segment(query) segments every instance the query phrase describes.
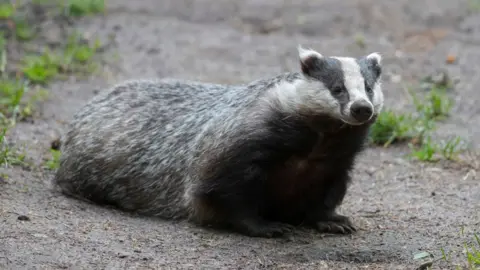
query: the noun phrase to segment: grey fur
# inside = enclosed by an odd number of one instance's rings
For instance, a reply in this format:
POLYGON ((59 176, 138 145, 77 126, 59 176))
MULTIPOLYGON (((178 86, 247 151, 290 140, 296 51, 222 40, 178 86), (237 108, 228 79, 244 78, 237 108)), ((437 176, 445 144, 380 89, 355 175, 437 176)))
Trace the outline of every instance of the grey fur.
POLYGON ((63 139, 60 166, 55 177, 55 182, 63 192, 76 196, 78 190, 94 184, 92 189, 103 194, 104 198, 110 198, 121 208, 143 214, 175 219, 188 217, 191 211, 190 198, 186 193, 199 180, 193 171, 203 162, 198 156, 205 151, 220 151, 239 136, 249 136, 236 129, 240 124, 248 122, 250 117, 248 107, 255 103, 266 90, 283 80, 292 81, 300 77, 299 73, 287 73, 270 79, 260 80, 244 86, 229 86, 171 79, 157 80, 133 80, 124 82, 98 94, 75 115, 63 139), (124 182, 117 179, 129 179, 124 182))
MULTIPOLYGON (((245 85, 222 85, 170 79, 126 81, 101 92, 75 114, 62 140, 62 154, 59 168, 53 180, 63 193, 100 203, 113 204, 122 209, 136 212, 141 214, 171 219, 187 219, 207 223, 219 217, 194 197, 197 189, 217 166, 236 161, 227 159, 242 142, 265 133, 267 122, 273 111, 281 111, 293 116, 305 112, 290 108, 282 102, 277 88, 286 83, 290 85, 312 80, 300 72, 290 72, 270 78, 257 80, 245 85)), ((311 111, 325 112, 326 108, 317 108, 318 103, 311 102, 306 107, 311 111)), ((304 99, 297 96, 296 103, 302 103, 304 99)))

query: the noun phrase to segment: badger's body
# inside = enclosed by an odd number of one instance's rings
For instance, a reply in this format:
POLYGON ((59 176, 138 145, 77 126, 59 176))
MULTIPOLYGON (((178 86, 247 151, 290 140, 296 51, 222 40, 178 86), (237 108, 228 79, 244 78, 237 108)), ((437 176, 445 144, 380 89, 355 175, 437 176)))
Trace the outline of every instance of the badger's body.
POLYGON ((64 193, 98 203, 114 205, 122 209, 148 215, 171 219, 188 219, 202 224, 225 225, 246 235, 267 237, 280 235, 300 223, 311 225, 323 232, 346 233, 356 230, 348 218, 336 214, 335 208, 343 201, 356 155, 362 150, 369 128, 382 108, 383 96, 380 86, 380 55, 372 54, 359 59, 347 58, 327 58, 314 51, 299 49, 302 71, 283 74, 269 79, 258 80, 249 84, 233 86, 174 80, 130 81, 117 85, 97 96, 77 113, 62 140, 62 158, 54 182, 64 193))

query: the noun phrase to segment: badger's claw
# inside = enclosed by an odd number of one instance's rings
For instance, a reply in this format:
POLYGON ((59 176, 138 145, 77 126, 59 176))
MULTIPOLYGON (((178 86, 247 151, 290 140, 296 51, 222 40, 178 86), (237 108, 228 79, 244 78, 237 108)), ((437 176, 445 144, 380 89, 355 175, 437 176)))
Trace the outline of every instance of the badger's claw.
POLYGON ((322 233, 345 234, 351 234, 357 231, 356 227, 354 226, 348 217, 341 215, 336 214, 331 216, 326 220, 318 221, 315 223, 315 227, 317 231, 322 233))
POLYGON ((266 238, 279 237, 293 230, 294 226, 285 223, 275 222, 262 221, 258 220, 243 220, 234 225, 237 231, 245 235, 252 237, 264 237, 266 238))

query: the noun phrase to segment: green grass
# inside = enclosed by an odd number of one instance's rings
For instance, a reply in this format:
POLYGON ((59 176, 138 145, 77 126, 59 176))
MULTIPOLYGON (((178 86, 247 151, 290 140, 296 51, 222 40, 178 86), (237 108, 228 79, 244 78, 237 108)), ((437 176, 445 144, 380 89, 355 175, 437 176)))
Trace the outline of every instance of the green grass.
POLYGON ((10 124, 14 124, 16 117, 21 110, 21 103, 26 91, 25 85, 18 81, 11 80, 5 79, 0 79, 0 115, 1 123, 8 125, 6 122, 10 120, 14 121, 10 124))
POLYGON ((7 128, 3 128, 3 129, 0 133, 0 167, 4 167, 5 168, 14 165, 21 165, 26 164, 25 161, 25 154, 21 154, 14 150, 7 144, 6 139, 7 128))
POLYGON ((65 11, 66 15, 73 16, 82 16, 100 13, 104 12, 105 8, 105 5, 104 0, 64 0, 63 2, 62 0, 62 5, 65 11))
POLYGON ((98 51, 101 45, 100 41, 97 39, 92 43, 94 44, 89 44, 82 40, 80 34, 75 32, 68 37, 67 43, 65 47, 62 59, 63 59, 64 70, 76 72, 76 71, 81 72, 79 71, 93 72, 96 67, 95 65, 89 65, 89 63, 93 63, 92 60, 98 51), (86 70, 81 67, 86 67, 86 70))
POLYGON ((44 167, 49 170, 57 170, 60 164, 60 159, 61 153, 59 150, 51 149, 50 150, 51 158, 46 161, 44 167))
POLYGON ((8 59, 5 47, 7 42, 3 35, 0 35, 0 70, 1 74, 0 79, 0 128, 13 126, 18 119, 22 120, 32 115, 33 110, 32 108, 34 103, 41 100, 47 96, 45 90, 39 89, 29 96, 26 95, 31 88, 23 79, 9 77, 6 72, 6 67, 8 63, 8 59))
POLYGON ((31 40, 35 36, 35 32, 33 28, 29 25, 25 17, 20 15, 17 15, 15 6, 11 3, 2 3, 0 6, 0 23, 3 23, 7 25, 10 31, 14 31, 13 32, 18 40, 24 41, 31 40))
POLYGON ((465 149, 461 145, 461 144, 463 140, 459 137, 455 137, 451 139, 446 141, 441 145, 440 146, 440 150, 443 157, 448 160, 456 160, 458 159, 458 155, 460 151, 465 149))
MULTIPOLYGON (((80 34, 76 32, 70 34, 62 46, 51 49, 45 45, 38 49, 30 50, 20 59, 13 60, 8 58, 7 44, 16 38, 16 49, 20 52, 26 52, 24 44, 36 37, 37 30, 33 24, 31 19, 24 14, 31 14, 24 9, 32 7, 22 2, 11 1, 7 3, 1 2, 0 7, 0 24, 5 26, 0 30, 0 166, 5 166, 25 164, 25 155, 20 153, 6 143, 8 132, 17 122, 34 116, 36 102, 41 101, 47 96, 48 92, 39 86, 45 86, 53 80, 72 74, 77 75, 90 74, 98 67, 93 59, 96 55, 100 46, 98 40, 88 42, 81 38, 80 34)), ((83 16, 103 12, 105 8, 103 0, 31 0, 34 4, 43 5, 47 12, 47 17, 59 12, 69 16, 83 16)), ((57 168, 60 155, 59 151, 51 150, 51 158, 45 163, 45 167, 52 170, 57 168)), ((29 48, 38 48, 33 45, 29 48)))
POLYGON ((480 237, 476 234, 473 236, 475 237, 475 241, 472 245, 464 244, 464 246, 466 253, 466 258, 470 269, 480 269, 480 237))
POLYGON ((49 50, 46 50, 45 52, 39 55, 30 55, 26 56, 23 60, 23 66, 22 70, 24 74, 28 79, 34 83, 39 83, 44 84, 48 82, 58 74, 61 66, 61 61, 60 56, 49 50))
POLYGON ((33 39, 35 36, 35 32, 33 28, 28 24, 26 20, 21 19, 17 19, 15 22, 15 34, 18 39, 22 41, 27 41, 33 39))
MULTIPOLYGON (((463 266, 457 265, 452 265, 452 269, 456 269, 460 270, 464 269, 473 270, 480 270, 480 236, 474 232, 471 243, 463 243, 463 251, 464 261, 463 266)), ((451 264, 451 255, 452 251, 447 253, 442 247, 440 250, 442 254, 441 258, 448 263, 451 264)), ((462 234, 463 236, 463 231, 462 234)))
POLYGON ((438 85, 433 85, 423 99, 418 98, 413 91, 409 91, 412 96, 415 112, 410 114, 402 113, 397 113, 391 110, 385 110, 380 113, 375 123, 370 130, 370 143, 387 147, 395 143, 407 143, 411 150, 410 156, 420 161, 424 161, 433 162, 441 159, 452 160, 457 160, 459 152, 463 151, 461 138, 455 137, 442 142, 436 142, 432 140, 430 132, 434 131, 437 123, 446 119, 449 115, 454 103, 452 99, 447 95, 446 88, 438 85))
POLYGON ((96 14, 105 12, 105 0, 32 0, 33 3, 40 5, 53 4, 59 7, 64 15, 76 17, 96 14))
POLYGON ((421 161, 425 161, 432 162, 440 160, 442 158, 446 160, 454 161, 458 161, 458 157, 459 153, 466 149, 462 145, 463 140, 457 136, 441 142, 435 142, 428 136, 420 146, 416 146, 412 144, 408 144, 412 151, 411 156, 421 161))
POLYGON ((451 110, 453 106, 453 100, 447 97, 446 88, 434 86, 428 93, 425 99, 423 100, 418 99, 414 93, 410 91, 413 98, 414 104, 416 108, 417 112, 421 113, 421 117, 425 119, 432 120, 443 120, 448 117, 451 110))
POLYGON ((18 121, 22 121, 33 116, 35 104, 40 101, 45 100, 48 95, 48 91, 37 87, 34 91, 30 92, 31 88, 24 80, 16 79, 0 78, 0 128, 9 128, 14 126, 18 121))
POLYGON ((372 143, 380 145, 387 147, 391 144, 395 142, 406 141, 412 139, 415 135, 412 127, 417 124, 415 120, 411 115, 405 114, 398 114, 390 110, 386 110, 380 113, 375 123, 372 127, 370 131, 370 138, 372 143))
POLYGON ((434 161, 439 160, 436 158, 436 154, 438 151, 438 145, 433 142, 432 141, 430 137, 427 137, 419 147, 412 145, 414 144, 409 144, 410 149, 411 147, 412 153, 411 151, 411 156, 421 161, 434 161))
POLYGON ((74 33, 69 36, 65 47, 58 51, 45 50, 43 53, 35 55, 29 55, 25 57, 22 70, 25 76, 34 83, 39 84, 45 84, 62 74, 76 72, 85 72, 89 73, 94 71, 96 67, 95 63, 91 61, 100 46, 100 44, 98 40, 92 45, 82 42, 78 33, 74 33))
POLYGON ((0 20, 4 19, 8 19, 8 18, 12 17, 15 12, 15 6, 10 3, 0 3, 0 20))

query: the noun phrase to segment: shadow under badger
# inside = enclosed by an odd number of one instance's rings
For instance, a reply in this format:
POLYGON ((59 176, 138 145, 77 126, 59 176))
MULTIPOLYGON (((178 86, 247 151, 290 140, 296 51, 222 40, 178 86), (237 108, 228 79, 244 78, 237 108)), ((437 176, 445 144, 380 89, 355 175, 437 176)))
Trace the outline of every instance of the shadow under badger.
POLYGON ((340 233, 351 233, 356 230, 349 218, 336 213, 336 207, 341 204, 346 193, 356 156, 364 147, 369 128, 384 105, 381 87, 381 55, 374 53, 358 58, 324 56, 314 50, 298 47, 300 70, 266 79, 257 80, 245 85, 223 85, 170 79, 127 81, 101 93, 76 113, 62 141, 62 158, 54 181, 63 193, 100 204, 107 204, 140 214, 170 219, 187 219, 198 224, 224 226, 248 236, 270 237, 282 235, 298 224, 309 225, 321 232, 340 233))

